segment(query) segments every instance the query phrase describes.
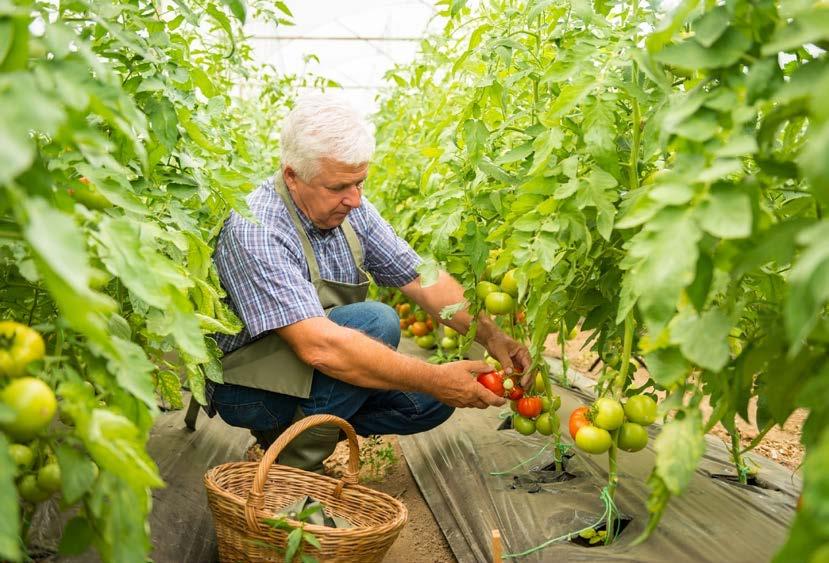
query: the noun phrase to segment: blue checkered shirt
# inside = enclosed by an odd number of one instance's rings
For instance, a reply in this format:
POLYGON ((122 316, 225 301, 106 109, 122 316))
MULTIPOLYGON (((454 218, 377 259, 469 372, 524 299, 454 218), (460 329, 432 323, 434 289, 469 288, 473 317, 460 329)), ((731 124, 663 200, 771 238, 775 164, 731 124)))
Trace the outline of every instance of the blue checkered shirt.
MULTIPOLYGON (((217 335, 216 340, 223 351, 230 352, 271 331, 310 318, 324 316, 324 312, 314 287, 300 240, 283 201, 270 178, 249 195, 248 206, 260 224, 251 223, 234 211, 221 230, 214 254, 214 258, 222 285, 229 295, 229 304, 246 326, 237 336, 217 335)), ((417 278, 416 268, 420 263, 420 257, 404 240, 398 237, 372 204, 363 198, 361 207, 350 211, 348 218, 364 250, 364 268, 379 286, 401 287, 417 278)), ((315 253, 323 279, 357 284, 361 279, 342 229, 320 230, 297 208, 297 212, 315 253)))

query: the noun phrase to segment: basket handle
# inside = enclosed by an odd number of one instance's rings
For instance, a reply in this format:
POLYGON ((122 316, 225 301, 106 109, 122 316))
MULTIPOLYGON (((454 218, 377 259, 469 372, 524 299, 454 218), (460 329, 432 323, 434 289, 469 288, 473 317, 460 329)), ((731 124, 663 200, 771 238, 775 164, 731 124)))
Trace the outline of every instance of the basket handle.
POLYGON ((279 436, 277 440, 270 446, 259 463, 252 487, 248 495, 245 508, 246 522, 251 529, 261 532, 255 511, 264 509, 264 494, 263 489, 268 477, 270 468, 284 448, 294 439, 307 429, 328 424, 334 424, 345 432, 348 440, 349 450, 348 466, 337 487, 336 496, 340 493, 345 485, 354 485, 358 483, 359 460, 359 447, 355 430, 348 422, 341 418, 330 414, 320 414, 306 417, 293 424, 279 436))

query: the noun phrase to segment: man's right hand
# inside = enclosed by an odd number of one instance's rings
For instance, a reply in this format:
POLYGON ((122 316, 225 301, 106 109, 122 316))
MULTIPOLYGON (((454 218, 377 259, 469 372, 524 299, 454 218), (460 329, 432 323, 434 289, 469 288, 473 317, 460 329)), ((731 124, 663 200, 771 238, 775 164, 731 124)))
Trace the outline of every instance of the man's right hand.
POLYGON ((459 408, 472 407, 484 409, 490 406, 501 406, 506 403, 506 399, 493 393, 476 381, 476 375, 492 371, 492 367, 482 361, 474 361, 462 360, 437 366, 441 372, 438 387, 430 392, 435 398, 450 406, 459 408))

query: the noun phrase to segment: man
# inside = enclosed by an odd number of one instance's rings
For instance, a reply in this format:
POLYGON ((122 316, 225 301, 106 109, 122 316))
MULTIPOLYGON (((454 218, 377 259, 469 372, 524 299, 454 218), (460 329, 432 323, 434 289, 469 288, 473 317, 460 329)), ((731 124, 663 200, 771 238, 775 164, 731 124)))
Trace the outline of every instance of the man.
MULTIPOLYGON (((312 414, 334 414, 349 421, 360 435, 417 433, 434 427, 446 420, 457 406, 484 408, 505 402, 475 381, 474 374, 492 369, 482 362, 464 360, 436 366, 395 352, 400 338, 399 318, 387 304, 365 301, 369 273, 378 285, 396 287, 434 317, 446 306, 463 301, 463 288, 445 272, 434 285, 422 287, 416 268, 421 260, 361 196, 375 142, 367 123, 348 105, 330 96, 316 95, 300 99, 283 123, 281 170, 251 194, 247 202, 258 223, 254 223, 233 212, 220 233, 214 257, 221 281, 246 328, 235 337, 218 336, 219 345, 224 351, 224 384, 209 387, 210 406, 229 424, 250 429, 264 449, 293 421, 312 414)), ((340 433, 334 426, 310 429, 283 451, 278 462, 318 472, 336 445, 340 433)), ((508 370, 526 370, 530 364, 528 350, 503 333, 485 314, 480 320, 476 338, 508 370)), ((462 311, 445 323, 464 334, 470 325, 470 314, 462 311)))

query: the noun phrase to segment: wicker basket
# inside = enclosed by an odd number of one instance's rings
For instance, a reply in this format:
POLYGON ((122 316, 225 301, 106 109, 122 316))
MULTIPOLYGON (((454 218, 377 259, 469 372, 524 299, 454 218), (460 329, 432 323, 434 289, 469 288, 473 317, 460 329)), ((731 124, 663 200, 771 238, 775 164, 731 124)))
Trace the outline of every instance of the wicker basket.
MULTIPOLYGON (((224 563, 243 562, 283 561, 285 556, 261 543, 285 548, 288 533, 261 523, 263 518, 272 518, 278 510, 307 495, 321 502, 327 513, 345 518, 353 524, 353 528, 341 529, 305 524, 305 529, 320 541, 320 549, 308 548, 304 552, 323 561, 346 562, 380 562, 407 520, 407 508, 396 499, 358 484, 359 448, 355 431, 349 423, 333 415, 313 415, 300 420, 287 429, 269 448, 260 462, 233 462, 214 467, 205 474, 204 481, 217 535, 220 560, 224 563), (345 431, 350 449, 347 471, 340 480, 273 463, 287 444, 306 429, 323 424, 335 424, 345 431)), ((302 523, 289 520, 296 527, 302 523)))

